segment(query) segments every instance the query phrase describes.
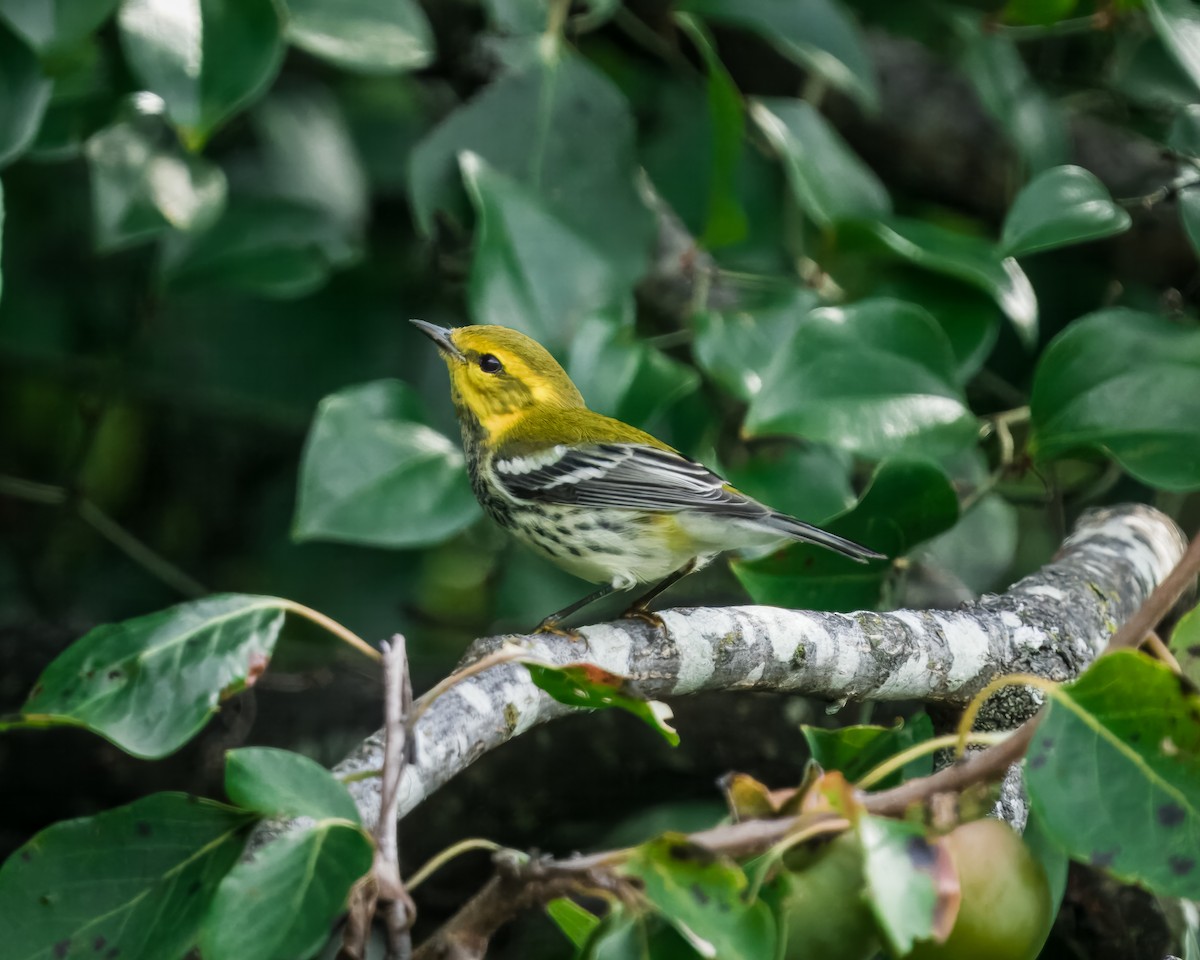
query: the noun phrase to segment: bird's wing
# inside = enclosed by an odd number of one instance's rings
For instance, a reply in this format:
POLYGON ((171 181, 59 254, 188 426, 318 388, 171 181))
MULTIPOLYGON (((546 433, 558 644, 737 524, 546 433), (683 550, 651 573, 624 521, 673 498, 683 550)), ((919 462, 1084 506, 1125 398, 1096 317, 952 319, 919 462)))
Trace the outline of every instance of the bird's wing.
POLYGON ((537 454, 496 459, 493 464, 496 478, 511 495, 519 499, 586 506, 669 511, 701 509, 724 515, 751 518, 767 517, 769 509, 739 493, 703 465, 674 452, 642 444, 600 443, 575 446, 559 445, 537 454))

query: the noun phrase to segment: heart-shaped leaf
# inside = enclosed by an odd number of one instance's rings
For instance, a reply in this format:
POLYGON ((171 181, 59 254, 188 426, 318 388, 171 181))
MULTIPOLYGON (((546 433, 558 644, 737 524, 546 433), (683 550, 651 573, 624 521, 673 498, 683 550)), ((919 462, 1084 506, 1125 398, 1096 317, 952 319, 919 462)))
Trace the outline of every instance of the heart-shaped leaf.
POLYGON ((1076 320, 1049 345, 1041 357, 1035 374, 1031 400, 1031 413, 1034 430, 1030 449, 1039 460, 1051 460, 1080 450, 1097 449, 1109 452, 1127 471, 1148 484, 1174 490, 1200 489, 1200 329, 1134 310, 1116 308, 1097 312, 1076 320))
POLYGON ((421 546, 443 541, 478 519, 479 511, 467 479, 460 446, 422 422, 421 405, 412 388, 397 380, 382 380, 354 387, 327 397, 319 407, 303 454, 294 529, 297 540, 319 539, 395 548, 421 546))
MULTIPOLYGON (((858 781, 882 762, 908 748, 933 738, 933 724, 927 713, 920 713, 906 722, 898 719, 894 726, 854 725, 833 729, 805 725, 801 728, 814 760, 826 771, 839 771, 851 782, 858 781)), ((932 772, 933 758, 931 754, 918 758, 874 785, 872 789, 885 789, 911 778, 926 776, 932 772)))
POLYGON ((1005 255, 1018 256, 1109 236, 1127 230, 1132 222, 1129 214, 1113 202, 1107 189, 1092 173, 1077 166, 1060 166, 1045 171, 1024 187, 1016 198, 1005 219, 1000 246, 1005 255))
POLYGON ((971 445, 978 429, 955 382, 955 359, 947 339, 933 319, 917 305, 879 298, 839 308, 818 308, 802 320, 792 338, 779 348, 748 411, 744 431, 750 435, 790 434, 827 444, 852 453, 879 459, 900 452, 940 458, 971 445))
POLYGON ((238 859, 254 817, 229 807, 177 793, 157 793, 124 806, 89 817, 59 822, 36 835, 0 866, 0 916, 4 916, 4 955, 7 960, 49 960, 56 957, 108 957, 123 960, 180 960, 193 947, 219 883, 238 859))

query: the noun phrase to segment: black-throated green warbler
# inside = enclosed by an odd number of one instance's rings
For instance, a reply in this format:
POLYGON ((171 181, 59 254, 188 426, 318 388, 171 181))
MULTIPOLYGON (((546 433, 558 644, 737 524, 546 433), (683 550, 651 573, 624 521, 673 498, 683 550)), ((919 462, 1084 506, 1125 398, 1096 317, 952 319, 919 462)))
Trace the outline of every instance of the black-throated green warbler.
POLYGON ((625 613, 651 620, 646 604, 665 589, 725 550, 768 546, 790 539, 822 545, 859 561, 882 558, 881 554, 776 511, 740 492, 716 474, 643 431, 588 409, 578 389, 548 351, 534 340, 506 327, 483 325, 448 329, 417 320, 410 321, 436 343, 449 368, 452 398, 460 423, 473 492, 487 513, 503 527, 564 570, 604 587, 542 621, 539 630, 555 630, 562 619, 609 592, 660 581, 625 613))

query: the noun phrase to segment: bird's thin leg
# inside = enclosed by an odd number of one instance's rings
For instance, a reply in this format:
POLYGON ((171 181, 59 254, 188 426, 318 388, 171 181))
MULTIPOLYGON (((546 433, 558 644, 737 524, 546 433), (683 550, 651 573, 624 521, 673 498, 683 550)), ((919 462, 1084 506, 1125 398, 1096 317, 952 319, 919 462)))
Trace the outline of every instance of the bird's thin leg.
POLYGON ((615 588, 611 583, 603 586, 591 593, 543 619, 536 629, 537 633, 552 633, 569 636, 578 636, 574 632, 561 629, 559 623, 579 610, 613 592, 615 588))
POLYGON ((646 593, 636 599, 622 615, 623 617, 641 619, 653 626, 662 627, 663 623, 662 618, 648 610, 649 603, 655 599, 666 590, 693 571, 696 566, 696 560, 692 559, 682 567, 667 576, 646 593))

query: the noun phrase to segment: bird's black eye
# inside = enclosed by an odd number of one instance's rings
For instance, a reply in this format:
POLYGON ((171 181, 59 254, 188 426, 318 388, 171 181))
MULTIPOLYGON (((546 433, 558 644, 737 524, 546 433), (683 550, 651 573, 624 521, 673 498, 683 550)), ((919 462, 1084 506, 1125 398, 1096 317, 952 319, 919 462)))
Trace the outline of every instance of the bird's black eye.
POLYGON ((479 357, 478 365, 483 372, 492 374, 501 372, 503 367, 499 359, 493 355, 489 354, 484 354, 479 357))

